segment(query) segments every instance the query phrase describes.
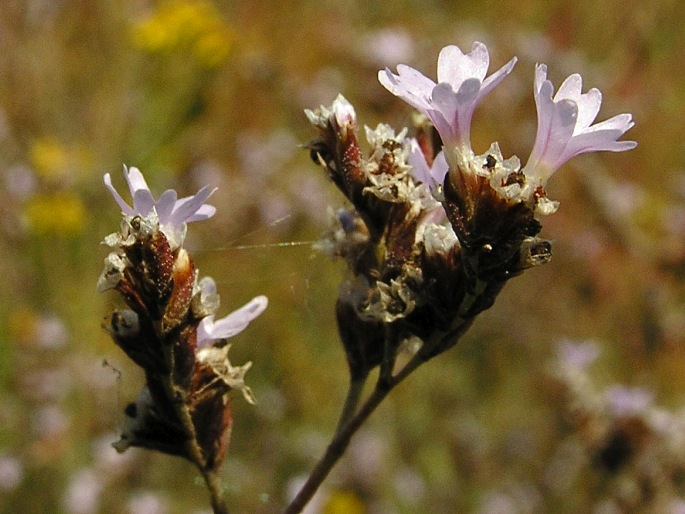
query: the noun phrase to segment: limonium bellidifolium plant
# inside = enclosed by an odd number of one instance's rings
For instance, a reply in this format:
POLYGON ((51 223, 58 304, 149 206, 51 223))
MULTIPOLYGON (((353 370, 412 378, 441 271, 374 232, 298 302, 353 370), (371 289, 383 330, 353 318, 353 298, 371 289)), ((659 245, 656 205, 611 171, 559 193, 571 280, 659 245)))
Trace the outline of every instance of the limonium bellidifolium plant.
MULTIPOLYGON (((361 145, 355 108, 340 94, 330 106, 305 111, 317 135, 305 147, 351 205, 335 213, 333 226, 319 246, 326 252, 344 259, 350 271, 340 285, 334 312, 350 375, 349 391, 329 446, 285 512, 291 514, 301 512, 346 449, 353 435, 393 388, 423 364, 454 346, 480 313, 491 307, 506 282, 529 268, 550 262, 553 244, 540 236, 541 218, 556 211, 559 203, 547 197, 545 186, 554 172, 575 155, 598 151, 620 152, 636 147, 635 141, 618 141, 633 125, 631 114, 621 114, 593 125, 603 100, 597 88, 583 94, 580 74, 569 75, 556 92, 543 63, 536 66, 533 81, 538 123, 534 145, 525 165, 515 156, 505 158, 496 141, 484 154, 476 155, 470 144, 470 125, 477 105, 514 70, 515 57, 488 77, 489 53, 485 44, 476 42, 466 55, 456 45, 443 48, 438 57, 437 82, 404 65, 378 72, 382 86, 418 110, 413 128, 397 130, 385 124, 362 128, 366 143, 361 145), (365 390, 366 382, 375 370, 375 386, 365 390)), ((267 300, 261 295, 221 320, 214 320, 220 302, 213 279, 200 277, 183 245, 187 223, 208 219, 216 210, 206 203, 213 191, 207 186, 193 196, 178 200, 176 192, 168 189, 155 201, 138 169, 124 170, 133 201, 131 208, 113 187, 108 173, 104 182, 124 214, 120 230, 104 239, 111 250, 98 284, 99 290, 116 289, 129 307, 112 314, 106 327, 117 345, 145 372, 146 386, 126 409, 126 425, 115 447, 121 451, 136 445, 192 460, 206 480, 215 512, 227 512, 218 471, 226 453, 232 423, 228 398, 231 391, 238 389, 250 403, 254 397, 243 379, 250 364, 235 367, 228 361, 229 338, 242 330, 266 308, 267 300)))

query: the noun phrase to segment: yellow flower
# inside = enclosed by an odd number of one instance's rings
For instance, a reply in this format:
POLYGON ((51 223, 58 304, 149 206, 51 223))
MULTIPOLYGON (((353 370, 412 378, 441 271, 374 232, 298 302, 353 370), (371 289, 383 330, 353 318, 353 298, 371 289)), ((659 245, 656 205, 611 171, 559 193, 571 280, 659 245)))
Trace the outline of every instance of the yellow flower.
POLYGON ((90 153, 86 150, 75 145, 67 146, 56 138, 47 136, 34 140, 29 148, 28 157, 32 167, 38 176, 52 183, 58 183, 62 185, 74 182, 84 170, 87 170, 91 163, 90 153))
POLYGON ((29 150, 29 157, 32 165, 39 176, 46 178, 54 179, 63 174, 69 160, 66 149, 60 142, 53 138, 43 138, 34 140, 29 150))
POLYGON ((353 491, 336 491, 330 496, 323 509, 323 514, 366 514, 366 509, 360 498, 353 491))
POLYGON ((151 53, 189 52, 199 64, 209 68, 218 66, 226 57, 231 45, 232 33, 215 6, 206 0, 171 0, 161 4, 159 8, 150 16, 134 24, 132 31, 133 44, 142 50, 151 53))
POLYGON ((84 225, 86 210, 81 198, 71 192, 60 192, 51 194, 37 195, 30 199, 25 206, 24 215, 33 232, 39 235, 55 234, 65 236, 75 235, 81 231, 84 225))

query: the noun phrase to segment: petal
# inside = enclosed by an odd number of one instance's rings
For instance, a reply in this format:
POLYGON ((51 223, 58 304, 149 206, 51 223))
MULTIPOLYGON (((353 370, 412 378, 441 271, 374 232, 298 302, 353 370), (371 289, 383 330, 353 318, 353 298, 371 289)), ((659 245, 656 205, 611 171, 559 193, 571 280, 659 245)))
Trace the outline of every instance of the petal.
POLYGON ((150 191, 146 189, 137 189, 133 195, 133 209, 136 214, 143 216, 147 216, 155 205, 155 201, 150 191))
POLYGON ((595 119, 600 109, 602 100, 602 94, 598 89, 593 88, 577 100, 579 112, 576 127, 576 133, 580 133, 591 125, 595 119))
POLYGON ((127 169, 124 165, 124 174, 128 184, 132 198, 138 190, 145 190, 150 191, 148 186, 142 174, 138 168, 132 167, 127 169))
POLYGON ((435 86, 435 83, 414 69, 407 66, 399 65, 397 68, 400 75, 395 75, 388 69, 379 72, 379 82, 394 95, 399 97, 417 109, 425 114, 425 110, 430 108, 428 100, 432 91, 435 86))
POLYGON ((563 100, 552 105, 550 110, 545 113, 548 123, 539 125, 534 147, 528 162, 524 169, 527 175, 535 178, 540 184, 544 184, 554 171, 564 163, 564 152, 572 138, 578 112, 576 103, 570 100, 563 100))
POLYGON ((268 304, 268 300, 266 296, 258 296, 237 310, 225 317, 217 321, 214 321, 214 316, 209 316, 203 319, 198 326, 197 331, 197 341, 199 347, 211 340, 223 339, 232 337, 243 331, 248 325, 253 320, 261 314, 266 308, 268 304))
POLYGON ((634 122, 632 122, 632 114, 624 113, 615 116, 609 119, 594 125, 585 130, 585 133, 602 130, 620 130, 625 132, 634 126, 634 122))
POLYGON ((197 221, 202 221, 211 218, 216 213, 216 209, 213 205, 203 204, 196 212, 196 213, 190 216, 186 219, 186 223, 196 222, 197 221))
POLYGON ((537 64, 535 69, 534 90, 536 98, 540 91, 543 83, 547 81, 547 66, 544 64, 537 64))
POLYGON ((176 204, 177 198, 177 194, 175 190, 169 189, 164 192, 156 203, 155 206, 159 219, 160 224, 166 224, 170 217, 176 204))
POLYGON ((121 209, 122 213, 131 216, 135 215, 135 211, 126 203, 113 186, 111 181, 111 177, 109 173, 104 174, 104 181, 105 185, 110 192, 121 209))
POLYGON ((438 59, 438 82, 448 82, 456 91, 464 81, 470 78, 476 78, 482 81, 486 74, 489 66, 489 56, 487 48, 483 43, 475 42, 472 46, 471 52, 465 55, 457 46, 451 45, 443 48, 440 53, 438 59))
POLYGON ((564 80, 554 98, 555 101, 559 101, 564 99, 568 99, 578 101, 581 95, 582 87, 582 77, 577 73, 571 75, 564 80))
POLYGON ((444 151, 440 151, 437 155, 434 160, 433 164, 431 168, 431 175, 433 179, 437 184, 442 185, 449 170, 448 165, 444 151))
POLYGON ((409 153, 407 157, 407 163, 412 167, 411 172, 414 178, 419 182, 427 184, 430 184, 431 173, 425 157, 416 139, 411 139, 409 142, 409 153))
MULTIPOLYGON (((169 219, 169 223, 176 225, 186 222, 192 217, 197 214, 202 207, 204 203, 216 190, 216 188, 212 189, 208 186, 205 186, 196 193, 195 195, 183 198, 177 201, 174 210, 169 219)), ((203 217, 202 219, 207 219, 203 217)))
POLYGON ((507 75, 511 73, 517 61, 517 57, 513 57, 512 59, 498 70, 483 81, 479 95, 479 99, 483 98, 487 94, 503 80, 507 75))

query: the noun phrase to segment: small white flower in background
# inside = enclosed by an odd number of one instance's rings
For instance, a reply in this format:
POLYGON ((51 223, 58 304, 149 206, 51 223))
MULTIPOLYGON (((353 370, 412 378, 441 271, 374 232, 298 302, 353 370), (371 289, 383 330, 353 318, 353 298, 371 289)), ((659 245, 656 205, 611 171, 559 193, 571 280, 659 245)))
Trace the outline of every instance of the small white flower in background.
POLYGON ((104 183, 121 209, 123 214, 127 216, 156 217, 161 229, 167 237, 172 247, 180 246, 185 236, 185 224, 210 218, 215 214, 216 208, 204 202, 217 190, 206 186, 199 190, 195 195, 177 199, 177 192, 171 189, 164 191, 157 201, 155 200, 141 172, 135 167, 128 168, 124 167, 124 174, 129 188, 133 203, 133 207, 129 206, 112 185, 111 177, 109 173, 104 174, 104 183))
POLYGON ((197 329, 197 342, 198 348, 209 346, 216 340, 229 338, 234 336, 243 331, 248 325, 253 320, 261 314, 267 307, 268 301, 266 296, 258 296, 237 310, 222 319, 215 321, 215 316, 211 315, 202 319, 197 329))
POLYGON ((489 65, 489 54, 487 48, 483 43, 475 42, 470 52, 465 54, 456 46, 452 45, 443 48, 438 56, 437 84, 414 69, 405 65, 397 65, 397 76, 388 69, 379 71, 379 82, 391 92, 404 100, 430 119, 439 133, 448 152, 447 159, 451 163, 453 150, 465 155, 471 152, 470 139, 470 129, 473 113, 480 100, 506 77, 512 70, 517 60, 515 57, 489 77, 485 79, 489 65))
POLYGON ((599 151, 621 152, 635 148, 638 144, 633 141, 616 141, 634 125, 631 114, 620 114, 602 122, 592 125, 600 109, 602 98, 601 92, 594 87, 586 93, 582 94, 582 77, 578 74, 570 75, 562 84, 554 97, 554 86, 547 78, 547 66, 539 63, 536 67, 534 91, 538 117, 538 125, 535 143, 528 162, 523 170, 527 177, 534 178, 538 185, 544 185, 548 179, 557 169, 574 156, 585 153, 599 151))

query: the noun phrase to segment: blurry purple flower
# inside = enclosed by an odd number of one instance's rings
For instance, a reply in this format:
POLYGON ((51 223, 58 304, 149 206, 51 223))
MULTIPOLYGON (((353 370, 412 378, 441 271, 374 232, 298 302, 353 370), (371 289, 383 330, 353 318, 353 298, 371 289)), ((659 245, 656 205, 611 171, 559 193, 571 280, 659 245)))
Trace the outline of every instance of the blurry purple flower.
POLYGON ((633 141, 616 141, 634 125, 631 114, 621 114, 599 123, 592 125, 600 109, 602 98, 601 92, 595 88, 582 95, 582 77, 577 73, 566 78, 553 98, 554 87, 551 81, 547 80, 547 66, 539 63, 536 68, 534 91, 538 116, 538 127, 535 143, 527 164, 523 170, 529 178, 534 178, 538 185, 544 185, 551 175, 568 160, 577 155, 597 151, 610 151, 617 152, 629 150, 636 147, 637 143, 633 141))
POLYGON ((437 84, 414 69, 405 65, 397 65, 397 76, 388 69, 379 71, 379 80, 384 87, 414 107, 429 118, 439 133, 445 145, 449 148, 457 148, 470 150, 470 129, 472 116, 478 102, 510 73, 517 60, 515 57, 493 74, 485 78, 489 65, 489 54, 487 48, 483 43, 475 42, 470 52, 465 54, 456 46, 452 45, 443 48, 439 54, 437 72, 437 84))
POLYGON ((243 331, 248 325, 253 320, 261 314, 266 309, 268 302, 266 296, 258 296, 237 310, 222 319, 215 321, 215 316, 211 315, 202 319, 197 329, 197 344, 198 348, 210 345, 213 341, 232 337, 243 331))
POLYGON ((101 477, 93 470, 89 468, 83 468, 72 477, 68 487, 62 500, 62 507, 64 511, 73 514, 89 514, 98 512, 101 494, 104 487, 101 477))
POLYGON ((368 34, 363 37, 358 49, 360 56, 369 63, 375 65, 385 66, 412 59, 415 52, 415 42, 408 31, 399 27, 393 28, 384 28, 368 34))
POLYGON ((128 503, 128 512, 131 514, 165 514, 170 511, 166 500, 158 496, 151 492, 141 492, 131 497, 128 503))
POLYGON ((598 358, 600 352, 596 344, 590 341, 581 343, 568 340, 564 340, 559 343, 558 352, 559 358, 561 365, 567 367, 579 370, 584 370, 598 358))
POLYGON ((139 215, 146 218, 154 208, 159 220, 160 226, 167 226, 175 229, 185 223, 204 220, 213 216, 216 211, 215 207, 204 203, 216 190, 206 186, 199 190, 195 195, 178 199, 176 191, 170 189, 163 192, 159 200, 155 200, 141 172, 135 167, 128 168, 124 167, 124 173, 133 201, 133 208, 127 204, 112 185, 110 174, 106 173, 104 177, 104 182, 124 214, 130 216, 139 215))
POLYGON ((6 454, 2 454, 0 457, 0 491, 9 491, 14 489, 20 485, 24 475, 24 468, 20 460, 13 456, 6 454))
POLYGON ((609 388, 605 391, 607 404, 614 417, 624 417, 633 416, 643 411, 652 405, 654 398, 653 393, 645 388, 637 387, 631 388, 619 384, 609 388))
POLYGON ((407 159, 408 164, 412 167, 412 174, 416 180, 427 185, 432 190, 443 185, 445 177, 448 171, 448 165, 443 151, 439 152, 433 161, 432 165, 429 166, 423 153, 416 140, 412 138, 409 142, 409 153, 407 159))

